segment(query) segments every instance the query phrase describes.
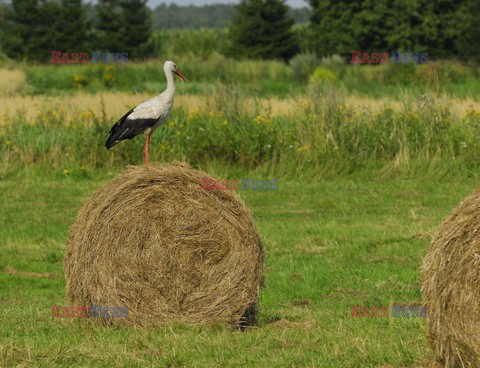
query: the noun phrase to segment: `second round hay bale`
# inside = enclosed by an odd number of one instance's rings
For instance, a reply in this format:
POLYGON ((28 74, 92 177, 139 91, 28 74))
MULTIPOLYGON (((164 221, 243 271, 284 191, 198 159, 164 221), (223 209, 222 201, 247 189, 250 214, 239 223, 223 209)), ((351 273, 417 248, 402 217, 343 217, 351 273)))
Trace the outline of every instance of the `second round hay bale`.
POLYGON ((480 191, 477 190, 462 202, 439 228, 426 256, 423 267, 423 292, 424 302, 428 309, 428 318, 430 339, 439 358, 447 367, 480 367, 480 191))
POLYGON ((135 167, 119 175, 96 191, 82 208, 72 228, 67 241, 64 265, 67 281, 67 294, 73 306, 128 307, 128 317, 100 317, 96 319, 105 324, 154 325, 168 322, 249 324, 254 319, 258 294, 263 275, 263 254, 258 233, 250 212, 236 193, 226 190, 202 190, 202 181, 208 174, 178 163, 174 164, 152 164, 147 167, 135 167))

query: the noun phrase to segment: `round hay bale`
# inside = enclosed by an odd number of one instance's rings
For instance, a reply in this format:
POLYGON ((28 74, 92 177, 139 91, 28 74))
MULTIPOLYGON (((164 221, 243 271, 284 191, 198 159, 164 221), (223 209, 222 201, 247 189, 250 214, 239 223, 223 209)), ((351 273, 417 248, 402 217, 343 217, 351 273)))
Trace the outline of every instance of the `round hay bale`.
POLYGON ((242 326, 251 324, 255 318, 258 294, 263 275, 263 252, 259 236, 250 212, 237 194, 228 190, 202 190, 202 178, 211 177, 204 172, 192 169, 185 164, 175 163, 135 167, 119 175, 96 191, 81 209, 68 237, 64 265, 67 282, 67 295, 73 306, 89 307, 91 317, 92 305, 104 308, 127 308, 128 317, 112 316, 114 309, 95 319, 105 324, 139 325, 143 326, 177 322, 196 324, 203 323, 227 323, 242 326))
POLYGON ((449 367, 480 367, 480 190, 477 190, 464 200, 439 228, 427 253, 423 266, 423 294, 424 302, 428 309, 429 337, 432 344, 438 355, 439 360, 449 367))

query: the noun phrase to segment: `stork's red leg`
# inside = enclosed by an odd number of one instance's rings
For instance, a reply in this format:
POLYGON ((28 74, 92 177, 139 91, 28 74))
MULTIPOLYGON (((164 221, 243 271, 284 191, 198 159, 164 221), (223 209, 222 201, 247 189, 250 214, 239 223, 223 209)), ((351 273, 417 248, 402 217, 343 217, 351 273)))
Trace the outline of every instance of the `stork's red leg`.
POLYGON ((144 147, 145 159, 145 164, 148 165, 149 163, 149 146, 150 134, 149 132, 146 136, 145 149, 144 147))

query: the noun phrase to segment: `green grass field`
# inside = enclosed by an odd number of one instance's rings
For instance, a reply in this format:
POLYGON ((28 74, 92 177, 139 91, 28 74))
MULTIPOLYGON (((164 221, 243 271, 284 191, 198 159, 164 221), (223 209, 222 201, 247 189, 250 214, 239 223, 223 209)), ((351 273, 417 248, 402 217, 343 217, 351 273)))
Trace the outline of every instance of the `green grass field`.
POLYGON ((0 71, 0 127, 0 367, 382 367, 437 367, 428 343, 426 318, 351 317, 351 307, 356 304, 367 308, 421 304, 421 263, 437 226, 464 197, 476 187, 480 172, 480 80, 477 68, 445 60, 421 66, 355 66, 327 63, 310 66, 305 55, 290 65, 277 61, 237 61, 215 54, 207 42, 201 55, 177 54, 186 42, 198 42, 188 36, 166 49, 191 82, 179 85, 171 118, 152 135, 150 160, 160 162, 183 161, 223 179, 278 179, 278 191, 239 191, 254 214, 266 250, 265 283, 261 291, 258 324, 242 332, 225 326, 201 326, 173 325, 154 328, 100 327, 92 321, 51 317, 51 305, 67 305, 63 268, 64 244, 79 208, 97 187, 130 165, 143 165, 143 136, 105 151, 104 144, 112 124, 135 104, 162 91, 165 85, 160 60, 117 66, 40 65, 20 64, 0 71), (311 76, 325 75, 327 64, 336 77, 329 82, 311 76))
MULTIPOLYGON (((62 264, 65 238, 83 201, 105 180, 115 174, 106 170, 95 170, 86 178, 42 173, 38 170, 24 170, 9 175, 0 182, 0 269, 0 367, 12 366, 197 367, 428 367, 433 358, 427 342, 427 326, 424 318, 351 318, 351 305, 360 305, 370 307, 421 303, 420 266, 433 232, 442 220, 477 183, 475 179, 450 178, 443 181, 415 180, 391 180, 339 178, 309 182, 280 176, 278 191, 243 191, 239 193, 252 209, 265 245, 266 253, 265 284, 261 292, 258 325, 242 332, 221 326, 169 326, 146 329, 100 327, 88 321, 51 317, 51 305, 67 305, 62 264), (52 279, 13 275, 3 271, 7 265, 21 271, 58 274, 60 278, 52 279)), ((207 169, 229 180, 244 177, 263 178, 258 172, 225 169, 219 166, 207 169)))

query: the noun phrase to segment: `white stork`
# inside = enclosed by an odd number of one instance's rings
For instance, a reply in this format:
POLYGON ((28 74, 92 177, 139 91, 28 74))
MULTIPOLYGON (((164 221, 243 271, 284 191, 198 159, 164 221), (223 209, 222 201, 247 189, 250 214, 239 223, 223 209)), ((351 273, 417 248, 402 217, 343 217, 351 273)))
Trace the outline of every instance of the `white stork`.
POLYGON ((174 101, 175 87, 173 73, 177 74, 182 80, 188 81, 186 77, 178 70, 176 64, 172 61, 166 61, 163 67, 167 83, 167 88, 163 93, 144 102, 129 111, 117 122, 112 126, 109 137, 105 144, 107 150, 119 142, 126 139, 131 139, 141 133, 146 133, 146 139, 144 151, 145 155, 145 164, 148 165, 149 161, 148 148, 151 133, 162 123, 166 120, 171 110, 174 101))

